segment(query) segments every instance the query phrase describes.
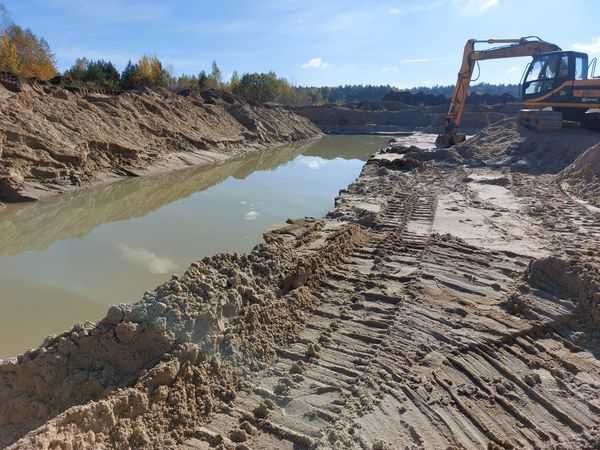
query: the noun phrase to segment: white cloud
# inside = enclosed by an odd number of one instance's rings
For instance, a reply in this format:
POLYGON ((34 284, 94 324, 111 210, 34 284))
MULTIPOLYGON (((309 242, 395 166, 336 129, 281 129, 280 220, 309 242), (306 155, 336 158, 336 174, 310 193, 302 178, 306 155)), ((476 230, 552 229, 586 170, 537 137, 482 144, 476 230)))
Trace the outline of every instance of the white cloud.
POLYGON ((388 14, 393 15, 402 15, 403 12, 404 11, 398 8, 391 8, 388 10, 388 14))
POLYGON ((300 66, 304 69, 324 69, 330 66, 329 65, 329 64, 325 62, 319 57, 314 57, 316 58, 312 58, 307 62, 305 63, 300 66))
POLYGON ((174 262, 167 258, 162 258, 148 250, 143 248, 133 248, 123 243, 116 243, 115 246, 125 260, 143 267, 150 272, 154 274, 165 274, 174 272, 178 267, 174 262))
POLYGON ((524 69, 517 66, 512 66, 508 68, 506 72, 509 74, 512 74, 521 72, 524 69))
POLYGON ((600 36, 593 38, 590 42, 584 43, 576 43, 572 45, 573 49, 578 51, 585 52, 592 55, 600 55, 600 36))
POLYGON ((460 14, 466 16, 475 16, 480 15, 495 7, 499 6, 500 0, 453 0, 453 4, 460 14))
POLYGON ((257 211, 251 210, 244 215, 244 220, 251 221, 256 220, 259 215, 259 214, 257 211))
POLYGON ((311 169, 317 170, 321 168, 326 164, 327 164, 327 161, 323 159, 318 157, 306 156, 300 156, 298 159, 298 163, 302 164, 311 169))

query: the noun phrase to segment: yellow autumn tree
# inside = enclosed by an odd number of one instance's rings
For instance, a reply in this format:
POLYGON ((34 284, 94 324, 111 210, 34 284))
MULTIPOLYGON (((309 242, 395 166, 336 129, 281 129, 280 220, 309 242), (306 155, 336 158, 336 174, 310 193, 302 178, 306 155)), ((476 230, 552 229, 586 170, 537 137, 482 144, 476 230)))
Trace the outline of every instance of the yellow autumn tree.
POLYGON ((7 35, 0 36, 0 71, 4 71, 13 73, 18 74, 20 71, 20 60, 18 56, 16 47, 13 42, 9 39, 7 35))
POLYGON ((136 86, 166 86, 169 79, 169 73, 164 68, 159 59, 155 56, 149 56, 143 55, 135 66, 132 75, 132 84, 136 86))
POLYGON ((3 70, 7 70, 24 77, 34 77, 45 80, 53 77, 57 75, 57 71, 55 66, 54 57, 47 42, 42 38, 35 36, 30 30, 26 30, 16 25, 11 25, 2 34, 0 38, 0 51, 2 55, 0 59, 0 64, 3 70), (5 55, 9 57, 5 63, 5 55))

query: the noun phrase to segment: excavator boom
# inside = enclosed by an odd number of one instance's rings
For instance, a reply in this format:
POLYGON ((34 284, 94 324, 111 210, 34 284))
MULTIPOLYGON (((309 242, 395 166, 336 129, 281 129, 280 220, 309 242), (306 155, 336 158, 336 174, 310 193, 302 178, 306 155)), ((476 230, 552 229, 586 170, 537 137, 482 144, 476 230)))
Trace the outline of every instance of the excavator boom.
POLYGON ((465 44, 462 61, 446 120, 444 133, 438 136, 436 143, 439 147, 447 147, 464 140, 464 136, 459 135, 455 132, 460 125, 464 111, 470 83, 475 65, 477 61, 528 56, 532 56, 542 53, 562 50, 556 45, 542 40, 536 37, 524 37, 517 39, 496 39, 480 40, 470 39, 465 44), (508 44, 483 50, 475 50, 475 45, 480 43, 491 44, 508 44))

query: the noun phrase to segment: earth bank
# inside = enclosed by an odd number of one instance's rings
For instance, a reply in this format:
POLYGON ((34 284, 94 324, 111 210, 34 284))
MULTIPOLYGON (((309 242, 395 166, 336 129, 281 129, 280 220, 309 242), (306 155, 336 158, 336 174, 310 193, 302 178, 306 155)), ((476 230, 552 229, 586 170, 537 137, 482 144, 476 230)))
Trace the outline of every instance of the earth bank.
POLYGON ((181 96, 162 90, 128 91, 117 95, 89 91, 85 89, 66 89, 62 86, 40 81, 30 81, 22 85, 19 92, 13 92, 0 85, 0 202, 27 201, 101 182, 190 166, 214 163, 247 152, 317 137, 322 133, 310 121, 282 108, 251 105, 231 95, 209 91, 200 96, 181 96))

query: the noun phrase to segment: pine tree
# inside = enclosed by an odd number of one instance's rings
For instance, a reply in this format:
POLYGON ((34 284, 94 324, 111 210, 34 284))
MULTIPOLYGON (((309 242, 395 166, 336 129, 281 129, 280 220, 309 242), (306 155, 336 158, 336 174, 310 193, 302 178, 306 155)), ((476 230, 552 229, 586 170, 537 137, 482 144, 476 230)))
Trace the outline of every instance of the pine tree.
POLYGON ((134 82, 134 75, 137 70, 137 66, 133 64, 131 60, 129 60, 125 68, 121 74, 121 87, 124 89, 130 89, 135 87, 134 82))
POLYGON ((216 62, 217 61, 212 62, 210 78, 211 83, 211 87, 215 89, 220 89, 222 86, 222 75, 221 71, 216 62))
POLYGON ((204 70, 203 70, 199 73, 198 80, 198 85, 200 92, 209 88, 209 78, 204 70))

